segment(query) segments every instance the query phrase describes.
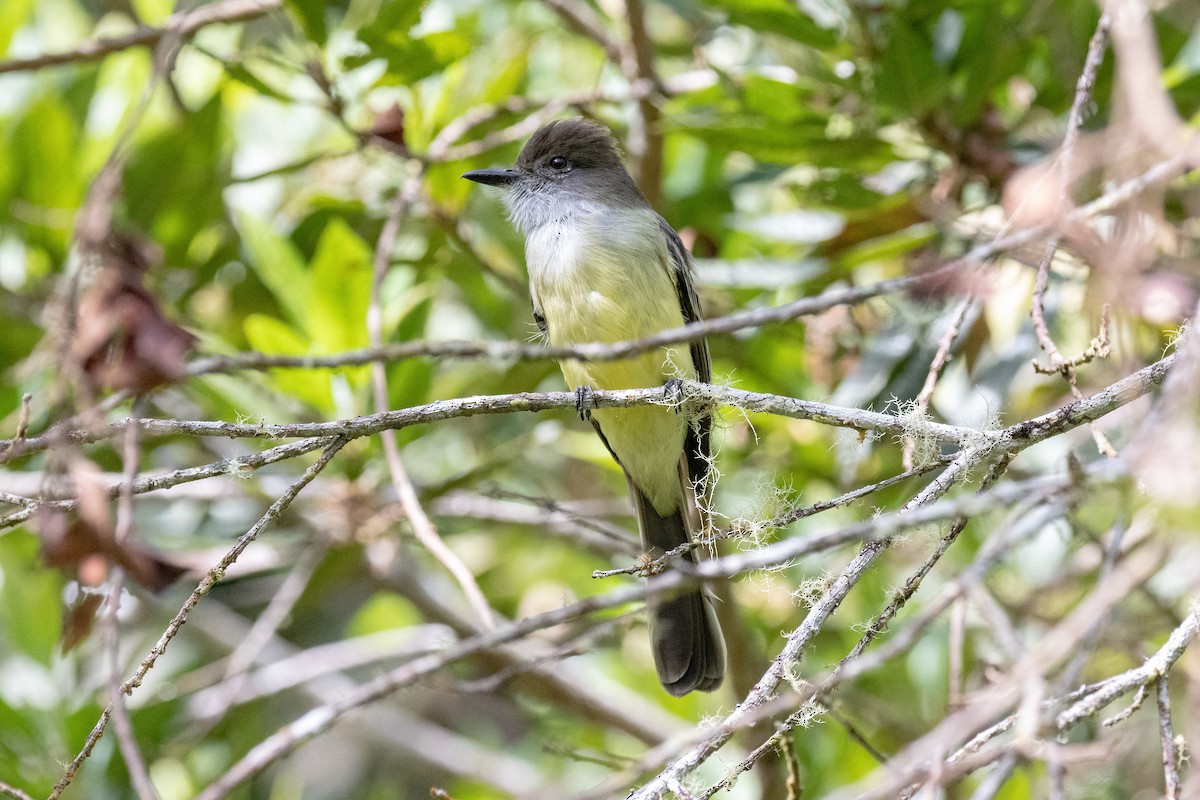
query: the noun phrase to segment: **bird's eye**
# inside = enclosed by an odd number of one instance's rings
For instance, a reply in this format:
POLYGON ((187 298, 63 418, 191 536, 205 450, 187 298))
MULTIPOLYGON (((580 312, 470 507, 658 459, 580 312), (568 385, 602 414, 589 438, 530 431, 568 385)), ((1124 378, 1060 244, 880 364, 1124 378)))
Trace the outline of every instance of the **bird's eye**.
POLYGON ((568 160, 562 156, 555 156, 550 159, 548 163, 551 168, 560 171, 565 170, 569 165, 568 160))

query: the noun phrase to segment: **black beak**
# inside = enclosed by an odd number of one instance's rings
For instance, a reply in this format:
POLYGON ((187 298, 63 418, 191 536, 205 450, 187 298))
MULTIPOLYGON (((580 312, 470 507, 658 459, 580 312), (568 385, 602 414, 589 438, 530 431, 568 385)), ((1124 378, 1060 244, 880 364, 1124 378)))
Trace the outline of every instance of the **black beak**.
POLYGON ((469 171, 460 176, 466 179, 487 185, 502 187, 507 187, 519 180, 519 175, 515 169, 486 169, 469 171))

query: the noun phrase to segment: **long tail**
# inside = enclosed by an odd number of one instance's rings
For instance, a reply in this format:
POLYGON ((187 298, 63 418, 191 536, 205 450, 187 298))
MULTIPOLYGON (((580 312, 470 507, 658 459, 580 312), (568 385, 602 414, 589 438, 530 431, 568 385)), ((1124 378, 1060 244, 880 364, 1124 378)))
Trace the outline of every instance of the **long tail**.
MULTIPOLYGON (((665 690, 673 696, 682 696, 694 690, 713 691, 721 685, 725 670, 725 649, 723 637, 707 591, 696 590, 668 599, 651 598, 648 606, 651 643, 659 679, 665 690)), ((686 493, 677 510, 665 516, 659 514, 645 495, 630 480, 630 491, 638 518, 643 548, 653 556, 658 556, 690 540, 686 516, 688 498, 686 493)))

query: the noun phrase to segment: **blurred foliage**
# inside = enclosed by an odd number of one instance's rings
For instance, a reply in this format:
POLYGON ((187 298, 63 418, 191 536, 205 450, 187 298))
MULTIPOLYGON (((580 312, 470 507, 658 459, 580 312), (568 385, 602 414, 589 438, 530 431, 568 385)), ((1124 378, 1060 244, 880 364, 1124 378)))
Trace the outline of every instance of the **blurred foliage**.
MULTIPOLYGON (((400 184, 419 167, 424 171, 382 284, 384 339, 529 339, 533 332, 519 243, 494 196, 458 178, 464 170, 513 163, 523 136, 465 158, 425 161, 432 145, 468 146, 504 131, 551 99, 589 97, 566 112, 594 115, 626 139, 637 112, 627 78, 602 49, 537 0, 287 0, 282 10, 245 22, 204 27, 181 49, 168 83, 153 80, 152 52, 135 46, 97 61, 0 74, 0 314, 0 431, 11 436, 29 392, 34 433, 70 409, 58 385, 53 294, 74 264, 74 216, 114 146, 126 154, 116 225, 159 248, 145 285, 205 353, 332 354, 364 346, 375 242, 400 184), (403 113, 389 147, 366 132, 391 107, 403 113), (437 136, 478 109, 489 112, 452 142, 437 136)), ((1059 142, 1098 10, 1091 0, 655 0, 645 10, 662 85, 663 212, 698 256, 701 294, 709 317, 891 277, 959 253, 999 229, 999 194, 1008 176, 1059 142)), ((399 561, 455 614, 468 615, 456 590, 398 522, 379 442, 355 441, 201 606, 131 703, 139 743, 163 800, 190 797, 264 737, 343 684, 271 694, 206 718, 198 698, 309 547, 321 547, 315 573, 263 659, 377 634, 451 627, 396 572, 399 561)), ((590 571, 628 562, 518 521, 457 513, 451 500, 466 493, 498 508, 597 499, 617 527, 631 530, 621 474, 592 433, 567 413, 468 418, 402 431, 403 456, 447 543, 468 563, 498 613, 521 616, 601 591, 590 571)), ((80 591, 72 576, 40 565, 35 525, 0 534, 0 779, 40 797, 57 779, 101 711, 108 670, 98 633, 62 654, 60 609, 80 591)), ((956 298, 894 296, 800 321, 711 339, 715 376, 738 387, 879 410, 915 399, 956 298)), ((640 742, 513 683, 485 696, 457 692, 449 678, 407 691, 388 705, 451 737, 528 765, 565 796, 602 778, 606 761, 639 755, 640 742)), ((786 504, 814 502, 901 471, 900 447, 790 419, 727 412, 719 427, 717 508, 728 517, 761 517, 786 504)), ((941 420, 979 426, 1041 413, 1067 398, 1066 383, 1027 368, 1037 348, 1027 316, 1034 271, 1019 257, 995 265, 986 300, 968 315, 931 409, 941 420)), ((248 798, 418 797, 441 785, 458 800, 498 796, 509 783, 482 768, 448 766, 406 732, 347 722, 233 795, 248 798)), ((206 374, 162 389, 149 398, 149 415, 280 423, 371 413, 368 367, 206 374)), ((135 535, 171 554, 204 554, 241 536, 300 467, 287 461, 237 481, 233 476, 138 499, 135 535)), ((936 628, 904 659, 840 692, 835 706, 878 750, 891 755, 946 713, 947 630, 936 628)), ((164 21, 168 3, 2 0, 0 48, 10 58, 71 49, 82 41, 164 21)), ((1075 598, 1041 593, 1128 505, 1113 498, 1045 531, 1012 560, 995 590, 1014 615, 1056 615, 1075 598)), ((412 360, 387 365, 393 409, 456 396, 561 388, 554 364, 412 360)), ((690 721, 728 707, 732 694, 671 700, 658 690, 641 626, 625 621, 573 661, 652 706, 690 721)), ((845 560, 839 551, 733 587, 749 640, 768 654, 805 613, 792 590, 845 560)), ((917 536, 878 565, 826 627, 803 664, 814 672, 840 659, 928 549, 917 536)), ((1099 388, 1156 356, 1183 314, 1146 294, 1118 309, 1119 360, 1086 367, 1082 382, 1099 388)), ((839 723, 825 718, 795 736, 808 798, 866 775, 876 763, 839 723)), ((1200 111, 1200 35, 1195 7, 1177 2, 1156 19, 1168 87, 1185 120, 1200 111)), ((1047 304, 1063 351, 1086 347, 1098 313, 1079 270, 1057 270, 1047 304)), ((156 596, 135 587, 121 622, 124 675, 152 645, 187 591, 178 587, 156 596)), ((176 469, 253 452, 253 442, 167 437, 141 444, 144 470, 176 469)), ((106 735, 66 796, 132 797, 121 755, 106 735)), ((917 478, 774 535, 801 536, 903 504, 921 484, 917 478)), ((1149 600, 1117 628, 1135 643, 1110 655, 1106 669, 1129 667, 1123 652, 1151 649, 1165 610, 1149 600)), ((1156 743, 1147 736, 1138 758, 1091 766, 1115 787, 1151 786, 1156 743)), ((1067 451, 1094 458, 1087 439, 1069 438, 1036 448, 1014 467, 1029 473, 1060 466, 1067 451)), ((968 562, 989 529, 980 519, 927 582, 934 587, 968 562)), ((972 616, 967 684, 981 685, 993 645, 972 616)), ((1112 87, 1111 57, 1100 69, 1088 129, 1106 125, 1112 87)), ((620 2, 588 4, 618 42, 628 36, 620 2)), ((7 465, 0 487, 56 465, 37 455, 7 465)), ((1035 766, 1019 772, 997 798, 1026 798, 1042 778, 1035 766)), ((101 444, 86 451, 103 470, 120 470, 120 450, 101 444)), ((452 672, 464 680, 487 673, 474 661, 452 672)), ((340 672, 363 678, 383 667, 370 663, 340 672)), ((754 797, 749 778, 728 796, 754 797)))

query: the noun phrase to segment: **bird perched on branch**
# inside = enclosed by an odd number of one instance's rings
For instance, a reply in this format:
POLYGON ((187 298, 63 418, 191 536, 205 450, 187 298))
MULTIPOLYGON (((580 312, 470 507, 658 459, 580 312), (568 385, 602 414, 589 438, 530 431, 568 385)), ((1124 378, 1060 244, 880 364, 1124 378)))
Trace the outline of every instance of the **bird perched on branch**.
MULTIPOLYGON (((501 189, 513 223, 524 234, 534 318, 551 345, 636 340, 701 318, 689 256, 674 229, 653 210, 623 165, 614 138, 604 126, 583 118, 552 122, 533 134, 512 169, 474 170, 462 177, 501 189)), ((686 346, 660 347, 622 360, 585 362, 568 358, 559 362, 568 385, 576 391, 580 413, 589 420, 625 474, 645 551, 655 558, 691 540, 703 524, 697 496, 704 497, 709 463, 711 414, 689 420, 675 409, 654 405, 626 408, 591 408, 591 390, 649 388, 685 378, 707 382, 712 378, 707 342, 699 340, 686 346)), ((650 634, 659 680, 669 693, 679 696, 695 690, 712 691, 723 682, 726 650, 708 591, 698 588, 674 597, 650 598, 650 634)))

